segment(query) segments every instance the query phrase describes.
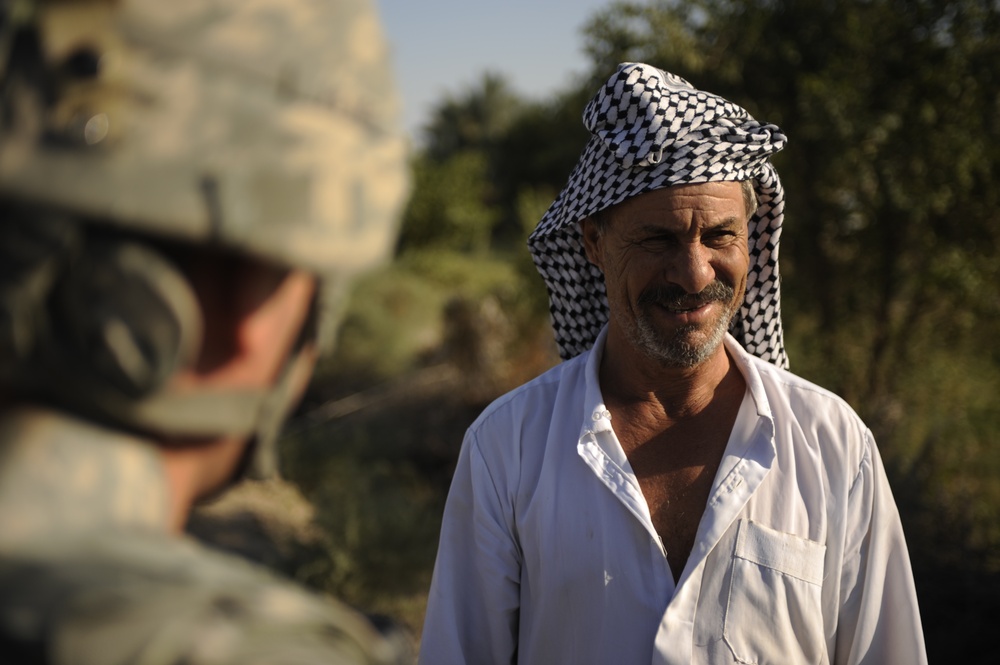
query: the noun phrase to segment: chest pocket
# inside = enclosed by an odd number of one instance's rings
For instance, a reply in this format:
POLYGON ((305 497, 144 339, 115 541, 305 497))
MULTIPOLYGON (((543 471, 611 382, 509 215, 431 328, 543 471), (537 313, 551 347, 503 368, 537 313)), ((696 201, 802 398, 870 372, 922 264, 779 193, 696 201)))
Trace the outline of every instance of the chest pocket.
POLYGON ((732 572, 724 625, 724 639, 737 662, 761 665, 768 663, 818 663, 827 661, 821 602, 825 545, 790 534, 777 531, 748 520, 740 520, 732 561, 732 572))

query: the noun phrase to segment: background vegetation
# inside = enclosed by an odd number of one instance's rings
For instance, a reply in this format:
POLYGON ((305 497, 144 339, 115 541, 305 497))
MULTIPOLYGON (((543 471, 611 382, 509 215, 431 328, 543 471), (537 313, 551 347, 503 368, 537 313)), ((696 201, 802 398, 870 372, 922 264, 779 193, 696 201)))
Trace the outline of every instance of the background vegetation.
POLYGON ((288 435, 284 470, 317 508, 315 521, 326 535, 320 552, 294 574, 367 608, 396 614, 419 633, 443 504, 464 429, 492 398, 557 362, 547 320, 546 296, 525 249, 524 239, 562 185, 588 137, 579 122, 584 103, 621 61, 638 59, 671 71, 745 106, 755 117, 780 125, 791 140, 775 160, 789 196, 782 256, 785 324, 792 370, 843 395, 871 425, 886 461, 908 535, 932 662, 985 662, 991 625, 1000 607, 1000 409, 996 400, 1000 387, 1000 260, 1000 4, 994 0, 670 0, 644 3, 618 2, 593 17, 584 33, 591 74, 538 101, 523 100, 499 77, 490 74, 440 103, 412 165, 416 181, 393 264, 357 286, 335 356, 324 365, 288 435))

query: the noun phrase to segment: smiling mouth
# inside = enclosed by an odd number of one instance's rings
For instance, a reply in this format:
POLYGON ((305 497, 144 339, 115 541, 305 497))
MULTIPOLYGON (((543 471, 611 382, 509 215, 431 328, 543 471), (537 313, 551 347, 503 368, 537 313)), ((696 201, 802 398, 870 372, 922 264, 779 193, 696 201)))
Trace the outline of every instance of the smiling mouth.
POLYGON ((715 301, 708 301, 685 307, 667 304, 661 305, 666 309, 673 312, 680 313, 686 313, 695 311, 701 309, 715 301))
POLYGON ((710 305, 718 301, 714 300, 702 300, 693 303, 689 302, 678 302, 675 300, 660 301, 653 303, 669 313, 681 315, 695 313, 703 310, 710 305))
POLYGON ((695 294, 686 292, 675 285, 651 288, 639 297, 639 304, 655 304, 670 313, 680 315, 696 313, 714 303, 724 304, 733 298, 733 289, 719 280, 716 280, 699 293, 695 294))

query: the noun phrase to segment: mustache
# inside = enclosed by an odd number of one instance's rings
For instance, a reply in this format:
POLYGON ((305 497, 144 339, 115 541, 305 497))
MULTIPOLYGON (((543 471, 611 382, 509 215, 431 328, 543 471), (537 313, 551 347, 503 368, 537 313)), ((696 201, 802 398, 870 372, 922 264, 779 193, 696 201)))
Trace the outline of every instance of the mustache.
POLYGON ((735 289, 719 280, 715 280, 699 293, 691 294, 678 285, 661 285, 653 286, 645 290, 638 299, 638 305, 656 304, 671 309, 679 310, 696 308, 716 301, 729 302, 735 297, 735 289))

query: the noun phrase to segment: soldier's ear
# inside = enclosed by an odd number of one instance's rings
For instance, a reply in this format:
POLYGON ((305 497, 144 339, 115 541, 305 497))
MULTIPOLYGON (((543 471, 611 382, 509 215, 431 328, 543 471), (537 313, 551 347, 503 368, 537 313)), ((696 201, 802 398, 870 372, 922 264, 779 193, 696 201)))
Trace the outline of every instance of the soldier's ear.
POLYGON ((604 240, 601 225, 591 217, 587 217, 580 221, 580 227, 585 253, 588 261, 599 269, 604 273, 603 248, 603 244, 604 240))

